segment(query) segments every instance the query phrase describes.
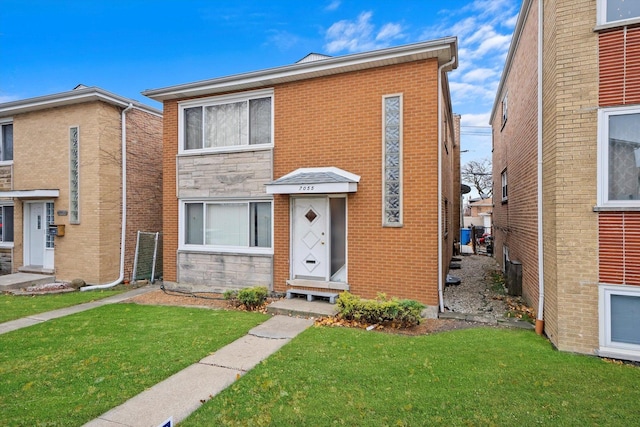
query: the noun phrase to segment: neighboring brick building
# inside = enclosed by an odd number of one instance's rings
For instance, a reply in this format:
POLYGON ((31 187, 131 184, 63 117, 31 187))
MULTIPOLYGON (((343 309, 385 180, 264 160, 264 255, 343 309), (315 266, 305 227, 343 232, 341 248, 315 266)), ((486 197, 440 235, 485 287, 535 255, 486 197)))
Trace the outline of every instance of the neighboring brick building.
POLYGON ((560 350, 640 360, 640 247, 638 228, 640 221, 640 66, 640 4, 618 0, 524 0, 491 116, 494 140, 493 166, 495 195, 494 220, 495 253, 502 265, 514 259, 523 263, 523 295, 538 311, 538 326, 560 350))
POLYGON ((2 235, 0 246, 5 255, 6 273, 20 271, 53 274, 60 280, 84 279, 88 284, 104 284, 118 279, 122 267, 126 280, 131 277, 137 231, 162 231, 162 191, 161 147, 162 116, 160 111, 95 87, 79 86, 72 91, 0 104, 0 125, 2 129, 0 173, 0 208, 2 212, 2 235), (123 120, 125 125, 127 178, 125 263, 121 266, 122 209, 123 120), (53 236, 53 228, 64 235, 53 236))
POLYGON ((293 65, 143 92, 146 96, 164 103, 164 280, 211 290, 263 285, 280 292, 288 290, 333 293, 345 289, 369 299, 384 291, 390 296, 415 299, 434 307, 439 304, 438 288, 446 275, 459 222, 459 117, 452 115, 447 73, 457 66, 457 40, 450 38, 334 58, 313 54, 293 65))

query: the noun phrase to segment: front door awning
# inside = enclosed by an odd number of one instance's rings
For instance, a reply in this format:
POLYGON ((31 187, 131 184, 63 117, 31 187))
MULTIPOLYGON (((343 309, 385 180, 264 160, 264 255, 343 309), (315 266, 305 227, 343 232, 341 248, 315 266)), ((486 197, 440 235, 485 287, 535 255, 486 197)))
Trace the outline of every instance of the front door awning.
POLYGON ((269 194, 316 194, 339 193, 349 193, 356 192, 360 176, 335 167, 322 167, 320 168, 300 168, 266 185, 266 192, 269 194))
POLYGON ((0 191, 0 198, 7 198, 30 199, 34 199, 55 198, 59 197, 59 189, 37 189, 35 190, 22 190, 0 191))

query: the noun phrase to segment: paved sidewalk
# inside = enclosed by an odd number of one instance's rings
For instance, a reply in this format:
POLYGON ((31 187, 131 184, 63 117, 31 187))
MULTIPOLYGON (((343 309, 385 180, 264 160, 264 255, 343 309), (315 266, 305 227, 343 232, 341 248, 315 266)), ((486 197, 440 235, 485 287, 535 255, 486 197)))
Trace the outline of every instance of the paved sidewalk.
POLYGON ((313 324, 314 320, 277 315, 251 330, 249 334, 224 347, 213 354, 179 372, 86 424, 85 427, 135 427, 142 426, 157 427, 171 417, 174 423, 180 422, 201 406, 203 402, 208 400, 229 386, 242 375, 282 347, 301 332, 313 324))
POLYGON ((128 299, 138 295, 158 289, 157 287, 149 286, 144 286, 116 295, 95 301, 41 313, 29 316, 11 321, 0 323, 0 334, 2 334, 26 327, 41 323, 50 320, 88 310, 107 304, 117 303, 128 299))

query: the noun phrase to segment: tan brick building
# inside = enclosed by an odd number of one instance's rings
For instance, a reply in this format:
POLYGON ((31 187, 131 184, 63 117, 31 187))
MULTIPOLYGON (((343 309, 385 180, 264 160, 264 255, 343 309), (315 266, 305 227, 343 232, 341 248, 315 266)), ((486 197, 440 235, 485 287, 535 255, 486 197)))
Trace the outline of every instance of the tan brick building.
POLYGON ((293 65, 143 92, 147 97, 164 102, 164 280, 211 290, 262 285, 279 292, 328 294, 346 290, 371 299, 380 291, 392 296, 415 299, 435 308, 440 302, 438 291, 447 272, 459 223, 459 118, 452 114, 447 73, 457 66, 457 40, 450 38, 334 58, 313 54, 293 65))
POLYGON ((524 0, 491 116, 493 132, 494 226, 496 256, 504 267, 511 261, 522 262, 524 296, 538 311, 538 326, 560 350, 640 360, 640 247, 640 153, 640 47, 640 3, 617 0, 524 0))
POLYGON ((0 206, 2 218, 2 235, 0 246, 4 256, 4 273, 21 271, 54 274, 59 281, 81 278, 91 285, 131 278, 137 231, 162 231, 161 203, 162 173, 161 167, 162 115, 158 110, 94 87, 80 86, 72 91, 0 104, 0 125, 2 129, 0 172, 0 206), (123 161, 126 162, 126 226, 124 255, 121 251, 123 215, 123 161), (123 159, 123 147, 127 148, 123 159))

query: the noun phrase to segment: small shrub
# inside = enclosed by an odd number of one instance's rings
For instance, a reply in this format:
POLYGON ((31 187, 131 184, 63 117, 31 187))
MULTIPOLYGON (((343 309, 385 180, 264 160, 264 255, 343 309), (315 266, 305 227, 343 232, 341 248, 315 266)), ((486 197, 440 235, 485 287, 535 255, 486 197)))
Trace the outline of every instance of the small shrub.
POLYGON ((232 300, 237 299, 238 291, 236 290, 225 290, 223 294, 223 298, 226 300, 232 300))
POLYGON ((419 324, 421 320, 421 312, 425 305, 413 300, 400 300, 396 298, 389 299, 385 294, 379 294, 377 299, 373 300, 364 300, 348 292, 342 292, 337 299, 337 305, 339 312, 339 316, 345 319, 374 324, 395 323, 403 327, 410 327, 419 324))
POLYGON ((248 288, 242 289, 237 292, 237 297, 238 301, 244 305, 247 310, 253 310, 263 305, 266 300, 268 293, 267 287, 254 287, 252 288, 248 288))

